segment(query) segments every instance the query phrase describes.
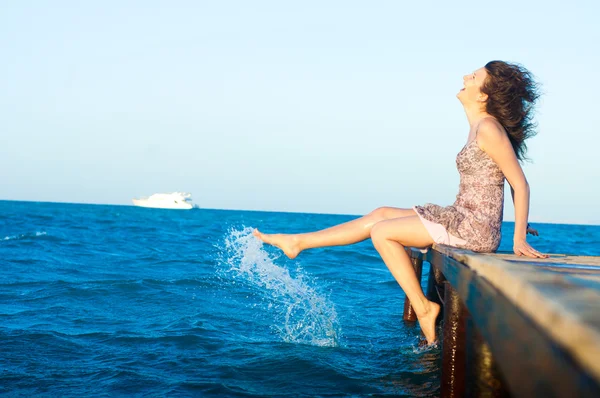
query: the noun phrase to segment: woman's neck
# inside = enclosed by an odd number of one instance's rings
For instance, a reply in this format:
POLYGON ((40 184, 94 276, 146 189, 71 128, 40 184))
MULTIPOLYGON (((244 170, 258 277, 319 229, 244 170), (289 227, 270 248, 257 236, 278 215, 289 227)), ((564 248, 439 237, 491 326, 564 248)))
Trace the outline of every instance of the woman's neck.
POLYGON ((472 128, 480 122, 483 118, 492 116, 488 114, 488 113, 481 109, 481 105, 478 103, 471 106, 463 106, 470 126, 472 128))

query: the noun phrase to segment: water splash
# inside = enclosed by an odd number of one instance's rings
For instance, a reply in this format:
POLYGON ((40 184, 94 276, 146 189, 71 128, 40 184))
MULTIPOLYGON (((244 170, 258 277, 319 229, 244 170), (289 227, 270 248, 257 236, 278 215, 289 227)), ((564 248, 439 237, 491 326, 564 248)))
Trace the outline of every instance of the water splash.
POLYGON ((421 341, 421 337, 417 343, 411 346, 412 352, 414 354, 421 354, 427 352, 435 351, 440 349, 441 348, 440 344, 438 340, 432 344, 427 344, 421 341))
POLYGON ((340 333, 340 327, 334 305, 322 294, 318 293, 311 285, 315 283, 298 268, 292 277, 288 269, 278 266, 263 247, 263 243, 252 235, 252 228, 245 228, 241 230, 231 229, 225 239, 225 255, 223 260, 230 267, 223 273, 228 277, 243 281, 249 286, 260 289, 263 294, 264 300, 268 303, 267 307, 275 316, 275 324, 273 328, 286 342, 307 344, 321 346, 339 346, 338 337, 340 333))
POLYGON ((436 332, 437 340, 432 344, 427 344, 425 337, 420 332, 416 339, 416 343, 411 346, 413 354, 420 354, 428 352, 436 351, 441 349, 441 342, 440 340, 443 336, 443 328, 439 324, 436 328, 436 332))

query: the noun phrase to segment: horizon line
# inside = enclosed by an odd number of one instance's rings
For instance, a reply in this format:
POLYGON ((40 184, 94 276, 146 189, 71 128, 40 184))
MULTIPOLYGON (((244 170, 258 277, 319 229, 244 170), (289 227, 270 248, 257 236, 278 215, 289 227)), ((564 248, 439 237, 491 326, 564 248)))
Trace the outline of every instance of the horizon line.
MULTIPOLYGON (((273 210, 230 208, 220 208, 199 207, 189 210, 205 210, 228 211, 264 212, 267 213, 300 214, 328 215, 361 217, 365 214, 336 213, 310 212, 305 211, 273 210)), ((109 206, 138 207, 132 204, 104 203, 78 202, 54 201, 24 200, 20 199, 0 199, 0 202, 15 202, 38 203, 76 205, 109 206)), ((529 220, 530 223, 554 225, 570 225, 593 226, 600 226, 600 221, 597 222, 591 221, 591 223, 575 222, 554 222, 529 220)), ((502 222, 512 223, 516 222, 513 220, 504 220, 503 218, 502 222)), ((162 209, 165 210, 172 210, 170 209, 162 209)))

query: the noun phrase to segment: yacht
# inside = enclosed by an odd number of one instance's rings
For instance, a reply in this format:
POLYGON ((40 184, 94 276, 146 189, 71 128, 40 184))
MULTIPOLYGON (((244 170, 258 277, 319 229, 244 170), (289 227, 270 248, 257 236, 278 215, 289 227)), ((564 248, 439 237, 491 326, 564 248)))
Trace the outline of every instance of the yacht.
POLYGON ((151 208, 174 209, 190 209, 198 207, 191 202, 191 194, 183 192, 175 192, 171 193, 158 193, 154 194, 149 197, 145 197, 138 199, 132 199, 133 204, 136 206, 151 208))

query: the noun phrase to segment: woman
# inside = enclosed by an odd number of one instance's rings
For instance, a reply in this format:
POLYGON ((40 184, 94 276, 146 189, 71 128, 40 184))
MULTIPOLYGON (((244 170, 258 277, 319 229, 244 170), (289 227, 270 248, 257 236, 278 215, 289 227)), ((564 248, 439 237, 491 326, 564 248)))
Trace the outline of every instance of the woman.
POLYGON ((434 243, 450 245, 479 252, 494 252, 499 246, 503 207, 504 178, 510 183, 515 209, 514 253, 534 257, 547 257, 531 247, 526 240, 526 233, 538 234, 528 226, 529 198, 529 186, 519 163, 525 156, 525 140, 535 134, 531 120, 533 106, 538 97, 535 84, 530 73, 521 66, 500 61, 492 61, 471 74, 464 76, 464 86, 457 95, 465 110, 470 127, 467 143, 459 153, 456 161, 460 176, 459 192, 453 205, 445 207, 429 204, 408 209, 381 207, 358 219, 316 232, 300 234, 264 234, 255 229, 254 235, 266 243, 280 247, 289 258, 294 259, 303 249, 352 244, 370 238, 387 266, 410 300, 428 344, 435 343, 435 321, 441 307, 425 297, 404 247, 426 248, 434 243))

